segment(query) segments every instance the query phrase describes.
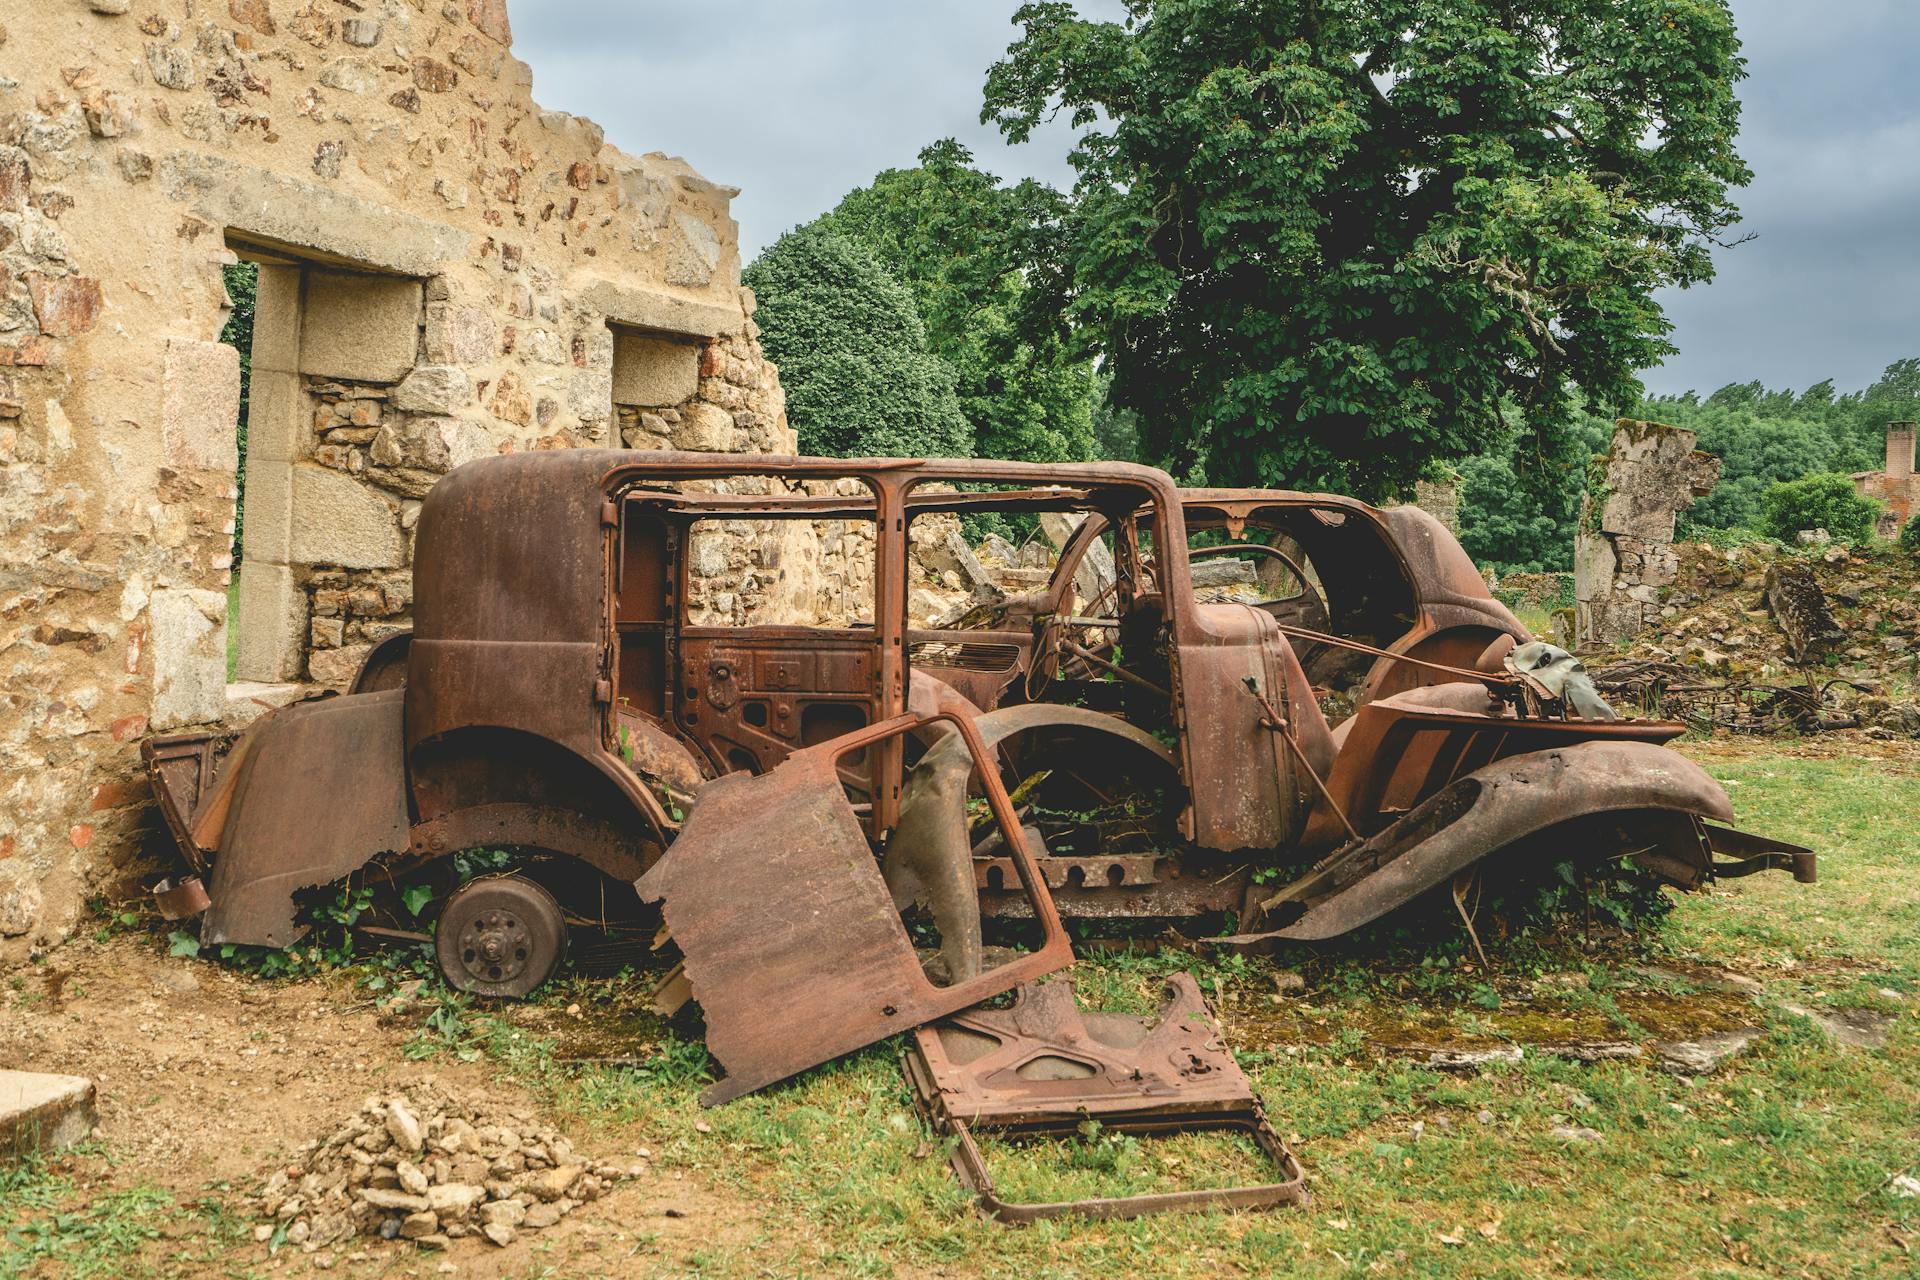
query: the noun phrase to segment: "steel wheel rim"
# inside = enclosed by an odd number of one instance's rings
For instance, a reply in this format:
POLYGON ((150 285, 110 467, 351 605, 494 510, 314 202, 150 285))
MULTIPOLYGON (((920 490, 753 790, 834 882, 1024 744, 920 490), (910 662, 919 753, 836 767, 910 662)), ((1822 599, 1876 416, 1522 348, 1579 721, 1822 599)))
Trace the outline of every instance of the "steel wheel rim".
POLYGON ((500 876, 471 881, 448 898, 436 932, 436 955, 446 980, 456 988, 489 996, 520 997, 532 992, 557 969, 566 949, 565 918, 547 890, 522 877, 500 876))

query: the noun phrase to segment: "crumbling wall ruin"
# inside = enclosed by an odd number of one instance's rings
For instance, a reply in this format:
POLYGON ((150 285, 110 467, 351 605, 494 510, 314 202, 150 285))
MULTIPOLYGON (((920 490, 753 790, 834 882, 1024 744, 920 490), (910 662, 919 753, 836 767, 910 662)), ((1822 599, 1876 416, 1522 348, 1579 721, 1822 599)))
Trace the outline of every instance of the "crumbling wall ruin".
POLYGON ((1877 537, 1887 540, 1895 539, 1920 507, 1920 479, 1915 470, 1916 433, 1920 425, 1912 421, 1895 420, 1888 423, 1885 441, 1885 466, 1883 471, 1854 473, 1852 478, 1857 495, 1878 501, 1881 505, 1874 532, 1877 537))
MULTIPOLYGON (((631 157, 607 145, 597 125, 535 105, 527 66, 512 58, 505 0, 44 0, 0 15, 0 964, 65 935, 87 894, 109 887, 153 829, 136 747, 146 733, 234 722, 312 686, 343 684, 371 643, 410 623, 412 535, 421 497, 440 475, 472 456, 521 449, 614 445, 792 452, 777 375, 759 354, 726 189, 666 156, 631 157), (260 265, 248 408, 243 564, 233 565, 240 354, 217 341, 229 308, 221 269, 243 257, 260 265), (228 643, 237 623, 236 683, 228 682, 228 643)), ((805 598, 807 558, 791 555, 770 571, 780 599, 805 598)))
POLYGON ((1719 459, 1694 449, 1694 432, 1658 423, 1620 419, 1595 484, 1584 497, 1575 546, 1575 641, 1579 645, 1619 643, 1631 639, 1661 615, 1663 590, 1674 582, 1679 563, 1674 544, 1676 516, 1696 499, 1710 493, 1719 475, 1719 459))

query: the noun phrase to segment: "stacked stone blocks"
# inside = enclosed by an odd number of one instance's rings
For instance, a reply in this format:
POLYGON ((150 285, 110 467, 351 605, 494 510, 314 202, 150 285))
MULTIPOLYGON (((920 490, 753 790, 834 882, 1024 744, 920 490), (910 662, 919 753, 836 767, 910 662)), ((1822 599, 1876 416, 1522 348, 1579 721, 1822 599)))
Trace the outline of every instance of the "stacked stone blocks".
POLYGON ((1680 563, 1674 545, 1676 516, 1710 491, 1718 478, 1720 459, 1694 449, 1694 432, 1658 423, 1620 419, 1605 458, 1600 491, 1584 495, 1575 548, 1575 637, 1577 645, 1612 644, 1632 639, 1660 615, 1663 590, 1674 583, 1680 563))
MULTIPOLYGON (((152 826, 137 746, 148 732, 222 727, 294 694, 292 682, 345 683, 358 653, 410 619, 412 524, 430 485, 465 458, 529 448, 608 446, 622 438, 614 387, 697 447, 792 452, 775 371, 760 358, 728 203, 734 194, 671 157, 624 155, 590 122, 538 107, 527 67, 511 56, 504 0, 427 5, 410 0, 51 0, 10 7, 0 25, 0 965, 65 936, 87 895, 140 874, 131 852, 152 826), (244 688, 227 684, 239 355, 217 341, 229 310, 221 269, 244 257, 259 263, 235 661, 244 688), (628 333, 654 340, 638 363, 616 348, 628 333)), ((806 562, 782 549, 765 594, 787 609, 807 595, 806 562)))

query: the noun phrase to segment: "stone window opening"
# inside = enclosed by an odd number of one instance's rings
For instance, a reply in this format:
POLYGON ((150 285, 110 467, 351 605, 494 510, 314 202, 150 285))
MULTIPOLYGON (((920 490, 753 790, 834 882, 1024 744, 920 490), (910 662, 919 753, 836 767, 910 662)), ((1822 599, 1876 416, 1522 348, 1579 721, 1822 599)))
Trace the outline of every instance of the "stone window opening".
POLYGON ((628 448, 730 451, 737 449, 733 416, 717 405, 696 400, 701 380, 702 343, 689 337, 609 324, 613 337, 612 407, 620 441, 628 448))
POLYGON ((402 403, 430 410, 441 407, 403 390, 419 369, 426 283, 417 278, 289 256, 273 250, 234 244, 234 252, 253 267, 253 303, 240 463, 236 577, 229 595, 230 701, 274 702, 262 686, 294 694, 305 684, 345 687, 374 643, 411 625, 411 532, 422 496, 452 463, 448 441, 460 432, 421 425, 402 403))

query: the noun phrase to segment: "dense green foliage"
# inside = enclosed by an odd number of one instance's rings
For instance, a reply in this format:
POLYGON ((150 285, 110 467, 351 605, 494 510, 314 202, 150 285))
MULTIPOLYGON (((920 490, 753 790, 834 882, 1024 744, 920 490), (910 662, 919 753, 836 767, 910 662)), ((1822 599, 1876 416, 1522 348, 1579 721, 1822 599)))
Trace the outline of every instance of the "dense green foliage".
POLYGON ((1829 380, 1801 392, 1767 390, 1760 382, 1727 385, 1704 399, 1695 394, 1649 398, 1635 414, 1696 431, 1699 448, 1722 458, 1722 473, 1714 491, 1683 516, 1683 532, 1719 528, 1761 528, 1765 495, 1772 485, 1823 472, 1877 471, 1883 467, 1886 423, 1920 417, 1920 359, 1909 358, 1891 363, 1878 381, 1862 391, 1838 394, 1829 380))
POLYGON ((1902 548, 1911 552, 1920 552, 1920 514, 1916 514, 1906 522, 1900 531, 1898 539, 1899 544, 1902 548))
POLYGON ((1607 448, 1613 429, 1612 420, 1581 412, 1550 450, 1542 449, 1524 433, 1514 429, 1498 447, 1460 464, 1460 536, 1463 545, 1476 562, 1503 572, 1571 571, 1574 532, 1591 457, 1607 448))
POLYGON ((952 370, 928 349, 926 330, 912 296, 861 243, 815 223, 784 235, 743 272, 744 282, 756 291, 762 348, 779 367, 790 419, 804 452, 840 456, 969 456, 973 435, 956 399, 952 370))
POLYGON ((1563 447, 1577 386, 1595 406, 1622 407, 1637 393, 1634 373, 1672 350, 1655 289, 1709 279, 1711 238, 1736 215, 1727 193, 1750 177, 1734 148, 1742 60, 1725 0, 1621 0, 1576 6, 1561 0, 1382 0, 1333 5, 1307 0, 1128 0, 1124 23, 1083 21, 1070 3, 1052 0, 1019 9, 1020 37, 988 75, 984 115, 1016 142, 1061 110, 1084 131, 1071 157, 1079 178, 1060 233, 1067 323, 1112 363, 1114 403, 1138 413, 1144 451, 1184 474, 1223 483, 1319 485, 1375 496, 1402 489, 1433 463, 1481 453, 1509 431, 1503 411, 1549 455, 1563 447))
POLYGON ((1834 538, 1848 543, 1865 540, 1872 532, 1880 504, 1856 494, 1850 476, 1837 473, 1819 473, 1771 486, 1762 500, 1763 530, 1784 542, 1793 540, 1798 531, 1824 529, 1834 538))
POLYGON ((1042 247, 1051 240, 1064 215, 1065 197, 1031 179, 1009 187, 972 165, 972 154, 950 139, 922 150, 919 167, 882 171, 870 185, 851 192, 817 223, 863 244, 912 293, 926 327, 928 347, 953 369, 961 411, 974 428, 974 451, 978 456, 1045 461, 1086 459, 1094 451, 1092 360, 1068 350, 1063 331, 1022 332, 1020 318, 1058 305, 1035 302, 1035 294, 1058 289, 1042 247))
POLYGON ((240 377, 239 413, 237 427, 238 464, 236 478, 236 503, 232 555, 236 567, 241 561, 244 521, 244 496, 250 381, 251 347, 255 313, 258 267, 255 262, 243 261, 222 267, 224 285, 232 305, 219 340, 237 348, 239 355, 240 377))

